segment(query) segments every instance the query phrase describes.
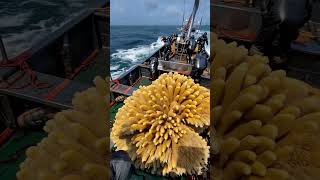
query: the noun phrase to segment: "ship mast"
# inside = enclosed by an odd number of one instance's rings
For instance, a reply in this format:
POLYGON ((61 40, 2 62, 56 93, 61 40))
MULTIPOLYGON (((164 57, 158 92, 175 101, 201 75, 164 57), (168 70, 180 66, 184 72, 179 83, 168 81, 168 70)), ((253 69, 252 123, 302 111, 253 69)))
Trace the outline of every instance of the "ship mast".
POLYGON ((184 25, 184 23, 185 19, 184 21, 185 15, 185 0, 184 1, 184 7, 182 21, 182 26, 181 27, 185 26, 184 25))
POLYGON ((191 22, 190 22, 188 30, 187 39, 189 39, 192 29, 195 17, 199 4, 199 1, 201 0, 195 0, 195 1, 192 13, 190 17, 191 22))

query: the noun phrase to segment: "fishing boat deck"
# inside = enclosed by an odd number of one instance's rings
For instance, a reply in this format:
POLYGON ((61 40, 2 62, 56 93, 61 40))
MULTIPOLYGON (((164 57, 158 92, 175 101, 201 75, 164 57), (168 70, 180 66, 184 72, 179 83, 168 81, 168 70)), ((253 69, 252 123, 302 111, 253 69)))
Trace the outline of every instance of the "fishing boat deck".
MULTIPOLYGON (((99 75, 103 77, 107 76, 107 72, 104 65, 105 63, 105 59, 102 52, 98 52, 96 56, 93 58, 92 63, 77 74, 74 79, 68 79, 34 71, 32 72, 36 75, 38 82, 44 83, 48 84, 48 88, 37 88, 29 86, 22 88, 17 88, 25 85, 25 84, 29 82, 29 76, 25 76, 22 71, 18 71, 8 78, 10 79, 6 80, 12 83, 9 88, 0 88, 0 94, 4 94, 28 100, 53 107, 61 109, 66 109, 72 107, 71 101, 73 96, 76 92, 85 90, 93 85, 92 82, 95 76, 99 75), (22 75, 19 79, 18 77, 22 75)), ((7 84, 3 81, 0 85, 2 87, 7 84)), ((0 73, 2 70, 0 67, 0 73)))

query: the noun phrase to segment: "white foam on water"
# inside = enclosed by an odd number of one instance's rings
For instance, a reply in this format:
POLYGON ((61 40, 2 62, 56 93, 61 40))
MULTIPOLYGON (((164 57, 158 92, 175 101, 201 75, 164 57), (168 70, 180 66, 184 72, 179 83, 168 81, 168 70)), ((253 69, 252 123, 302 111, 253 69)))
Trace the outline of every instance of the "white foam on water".
MULTIPOLYGON (((29 25, 38 26, 39 26, 39 29, 26 30, 20 33, 16 33, 6 34, 3 38, 7 53, 10 59, 27 49, 30 48, 33 43, 38 41, 45 37, 47 35, 53 32, 61 27, 70 21, 72 17, 78 15, 82 11, 69 15, 69 17, 65 20, 59 24, 55 24, 55 25, 52 23, 54 19, 52 18, 44 20, 40 20, 39 22, 31 24, 29 25)), ((17 23, 13 24, 11 25, 13 26, 17 26, 17 23)), ((29 12, 30 16, 32 15, 32 12, 29 12)), ((22 16, 26 18, 26 15, 22 16)), ((2 16, 0 19, 0 23, 1 21, 1 20, 2 16)), ((0 24, 0 29, 1 27, 1 23, 0 24)))
POLYGON ((11 27, 21 26, 32 16, 33 12, 31 10, 30 12, 22 13, 15 15, 8 15, 0 16, 0 28, 4 28, 11 27))
POLYGON ((40 27, 42 29, 46 31, 51 31, 53 29, 58 28, 58 26, 52 26, 52 19, 48 19, 46 20, 42 20, 36 23, 31 24, 31 25, 40 27))
POLYGON ((109 68, 111 69, 109 70, 113 71, 118 70, 120 67, 120 65, 115 65, 109 68))
POLYGON ((116 71, 111 72, 112 79, 116 79, 122 74, 125 72, 126 72, 127 68, 118 68, 120 69, 116 69, 116 71))
POLYGON ((121 49, 115 50, 118 52, 111 54, 112 59, 113 58, 116 58, 122 60, 134 62, 138 62, 145 59, 146 58, 155 52, 160 48, 163 46, 163 42, 162 42, 160 37, 159 37, 156 42, 154 42, 149 45, 145 45, 139 46, 129 49, 121 49))
MULTIPOLYGON (((161 41, 161 37, 158 37, 157 41, 154 42, 149 45, 143 45, 139 46, 129 49, 120 49, 116 50, 116 53, 111 54, 111 57, 114 58, 121 59, 118 61, 128 61, 134 64, 135 64, 144 60, 155 52, 162 47, 164 43, 161 41)), ((118 77, 128 69, 130 68, 128 67, 126 67, 120 68, 120 65, 114 65, 109 69, 112 71, 111 74, 112 78, 115 79, 118 77)))
POLYGON ((79 7, 83 7, 84 5, 84 1, 82 0, 68 0, 66 1, 69 5, 69 6, 74 8, 79 7))
POLYGON ((3 39, 9 59, 14 57, 25 50, 26 49, 30 48, 33 43, 38 41, 42 39, 46 35, 58 28, 63 24, 61 24, 53 26, 51 22, 52 22, 52 19, 48 19, 46 20, 42 20, 37 23, 31 24, 31 25, 40 27, 38 28, 40 29, 25 30, 24 32, 7 34, 3 39))
POLYGON ((33 2, 43 5, 48 6, 54 6, 58 4, 54 3, 54 1, 46 0, 28 0, 23 2, 19 5, 24 5, 28 3, 33 2))
POLYGON ((39 33, 40 35, 42 30, 29 30, 31 31, 26 31, 22 33, 10 34, 9 33, 8 37, 4 38, 3 39, 7 53, 9 57, 9 58, 13 58, 24 50, 28 48, 29 48, 32 43, 33 42, 38 39, 39 35, 39 33), (30 40, 31 41, 26 41, 26 40, 30 40))
MULTIPOLYGON (((165 44, 161 41, 161 37, 158 37, 157 41, 152 43, 149 45, 143 45, 139 46, 129 49, 120 49, 116 50, 116 53, 111 54, 111 57, 114 58, 121 59, 118 61, 128 61, 134 64, 135 64, 144 60, 150 56, 164 45, 165 44)), ((111 72, 111 74, 112 78, 115 79, 120 75, 126 71, 130 67, 124 68, 120 68, 120 65, 113 65, 110 70, 114 72, 111 72)))

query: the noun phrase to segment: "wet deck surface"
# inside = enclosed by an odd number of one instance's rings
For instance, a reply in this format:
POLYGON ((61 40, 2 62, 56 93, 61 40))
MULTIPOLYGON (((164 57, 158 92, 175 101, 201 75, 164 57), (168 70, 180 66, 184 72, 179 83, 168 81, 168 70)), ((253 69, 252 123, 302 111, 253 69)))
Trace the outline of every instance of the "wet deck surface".
POLYGON ((47 134, 43 131, 33 131, 19 130, 11 137, 9 141, 2 145, 0 149, 0 159, 1 163, 0 168, 0 179, 3 180, 11 180, 16 179, 16 173, 18 172, 20 163, 22 163, 26 157, 25 152, 27 148, 27 147, 36 145, 42 138, 46 137, 47 134))
POLYGON ((137 88, 139 88, 141 86, 147 86, 151 84, 152 82, 149 78, 142 76, 137 82, 134 86, 137 88))
POLYGON ((106 66, 107 62, 106 63, 107 59, 104 55, 102 51, 100 51, 93 61, 93 62, 88 68, 83 70, 76 76, 74 80, 85 83, 92 83, 93 79, 97 76, 102 76, 100 77, 105 78, 108 74, 108 67, 106 66))

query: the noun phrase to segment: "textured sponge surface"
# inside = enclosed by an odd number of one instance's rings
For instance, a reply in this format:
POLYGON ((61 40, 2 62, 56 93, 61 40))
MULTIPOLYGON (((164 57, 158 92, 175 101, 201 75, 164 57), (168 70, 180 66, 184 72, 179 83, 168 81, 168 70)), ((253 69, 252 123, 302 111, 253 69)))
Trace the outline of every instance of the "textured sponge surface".
POLYGON ((125 105, 118 111, 111 135, 112 140, 116 145, 119 150, 128 151, 129 155, 134 162, 137 168, 148 170, 152 173, 165 175, 172 174, 178 175, 185 174, 202 174, 201 170, 207 163, 209 155, 209 148, 208 143, 198 134, 210 126, 210 95, 209 90, 195 83, 191 78, 175 73, 167 73, 162 75, 149 86, 142 86, 129 97, 125 101, 125 105))
POLYGON ((94 81, 96 86, 80 93, 75 94, 73 101, 73 109, 60 112, 56 114, 54 118, 46 123, 44 130, 49 134, 37 146, 31 147, 26 151, 27 158, 20 166, 20 170, 17 174, 17 179, 22 180, 56 180, 60 179, 67 180, 105 180, 108 176, 107 162, 106 160, 109 143, 107 136, 107 104, 106 100, 108 87, 106 81, 98 77, 94 81))
POLYGON ((287 179, 296 180, 314 180, 319 179, 319 159, 320 155, 319 130, 320 97, 310 85, 286 76, 286 72, 281 70, 272 71, 268 64, 268 58, 257 55, 248 57, 248 50, 234 42, 229 44, 215 36, 212 46, 214 51, 214 57, 212 69, 214 75, 212 83, 213 105, 213 136, 211 140, 214 147, 213 167, 216 173, 213 172, 213 179, 229 180, 244 179, 283 180, 287 179))

